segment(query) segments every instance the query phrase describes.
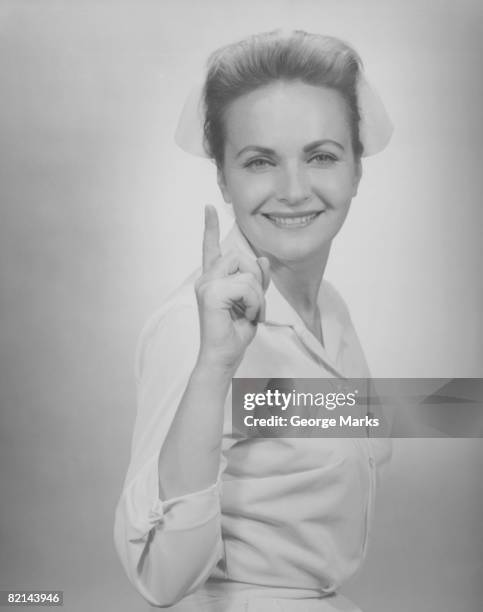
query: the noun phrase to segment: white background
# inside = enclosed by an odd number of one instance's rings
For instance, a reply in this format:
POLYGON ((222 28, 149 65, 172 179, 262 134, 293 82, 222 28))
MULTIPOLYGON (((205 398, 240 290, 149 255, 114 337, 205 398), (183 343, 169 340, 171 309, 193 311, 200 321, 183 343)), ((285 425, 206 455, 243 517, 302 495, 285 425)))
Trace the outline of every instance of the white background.
MULTIPOLYGON (((474 1, 245 1, 0 2, 0 279, 1 523, 0 588, 64 588, 65 610, 135 611, 145 606, 124 577, 112 545, 112 514, 127 466, 135 406, 132 366, 136 338, 146 318, 200 261, 203 203, 211 202, 223 208, 210 162, 189 156, 175 147, 173 137, 179 110, 207 55, 218 46, 250 33, 282 27, 299 28, 343 37, 358 50, 393 119, 395 135, 386 152, 365 161, 360 191, 330 258, 327 276, 346 298, 375 377, 481 377, 483 358, 482 308, 483 302, 481 215, 482 160, 481 3, 474 1)), ((480 440, 396 441, 394 458, 380 501, 367 564, 346 590, 368 612, 476 612, 483 597, 481 575, 482 457, 480 440)), ((231 217, 223 216, 223 229, 229 228, 231 217)))

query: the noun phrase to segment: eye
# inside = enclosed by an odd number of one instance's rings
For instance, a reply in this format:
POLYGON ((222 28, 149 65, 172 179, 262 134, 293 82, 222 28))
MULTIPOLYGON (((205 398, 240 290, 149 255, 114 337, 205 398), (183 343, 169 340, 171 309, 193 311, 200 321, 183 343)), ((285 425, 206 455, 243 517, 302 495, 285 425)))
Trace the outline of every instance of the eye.
POLYGON ((337 161, 337 157, 334 155, 329 153, 325 153, 319 152, 308 159, 309 163, 313 163, 317 165, 329 165, 337 161))
POLYGON ((256 170, 263 169, 273 165, 272 161, 265 158, 253 158, 255 159, 248 160, 244 165, 245 168, 248 168, 256 170))

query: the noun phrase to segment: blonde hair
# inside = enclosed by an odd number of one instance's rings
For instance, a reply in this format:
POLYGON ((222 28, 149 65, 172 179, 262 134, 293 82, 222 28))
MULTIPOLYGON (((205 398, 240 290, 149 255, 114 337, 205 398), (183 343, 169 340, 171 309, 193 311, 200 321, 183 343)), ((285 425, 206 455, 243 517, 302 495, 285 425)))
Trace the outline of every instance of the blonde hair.
POLYGON ((278 80, 293 81, 298 80, 311 85, 328 87, 339 91, 346 103, 351 130, 354 155, 358 160, 364 151, 359 136, 360 116, 357 97, 357 83, 362 63, 357 53, 346 43, 334 37, 298 31, 286 32, 275 31, 254 35, 219 49, 210 56, 203 94, 205 116, 204 127, 204 147, 208 155, 214 159, 219 167, 223 166, 225 139, 224 114, 228 105, 240 96, 278 80))

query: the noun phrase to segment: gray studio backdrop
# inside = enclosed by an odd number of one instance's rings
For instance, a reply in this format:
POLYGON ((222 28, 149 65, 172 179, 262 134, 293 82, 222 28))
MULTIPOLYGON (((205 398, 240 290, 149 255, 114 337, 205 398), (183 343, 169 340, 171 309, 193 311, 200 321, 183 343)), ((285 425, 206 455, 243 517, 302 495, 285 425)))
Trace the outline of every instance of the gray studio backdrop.
MULTIPOLYGON (((46 2, 0 2, 0 280, 1 284, 0 589, 64 589, 66 611, 132 612, 146 608, 123 575, 112 544, 113 513, 127 466, 135 406, 133 359, 136 339, 144 320, 200 260, 202 205, 209 201, 219 206, 224 231, 231 222, 217 193, 213 165, 180 152, 173 144, 173 131, 180 107, 207 54, 215 47, 249 33, 281 27, 298 27, 344 37, 358 49, 397 126, 388 151, 365 162, 361 189, 329 263, 328 276, 347 300, 375 377, 480 377, 482 372, 482 261, 481 220, 482 157, 481 8, 479 2, 274 1, 46 2)), ((482 515, 481 440, 415 440, 398 441, 379 501, 370 552, 365 567, 345 589, 367 612, 476 612, 483 597, 481 522, 482 515)))

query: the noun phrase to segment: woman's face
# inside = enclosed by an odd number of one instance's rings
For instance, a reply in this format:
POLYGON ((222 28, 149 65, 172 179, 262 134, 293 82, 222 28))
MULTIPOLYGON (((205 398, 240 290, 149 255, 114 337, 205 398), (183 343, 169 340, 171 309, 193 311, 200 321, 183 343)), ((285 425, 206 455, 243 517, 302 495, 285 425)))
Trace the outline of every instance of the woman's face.
POLYGON ((240 97, 229 105, 225 113, 225 155, 223 167, 218 172, 218 179, 225 201, 232 203, 238 225, 257 253, 288 262, 311 260, 324 254, 345 220, 352 198, 356 194, 361 172, 361 164, 354 159, 347 107, 341 94, 335 90, 301 83, 279 81, 240 97))

